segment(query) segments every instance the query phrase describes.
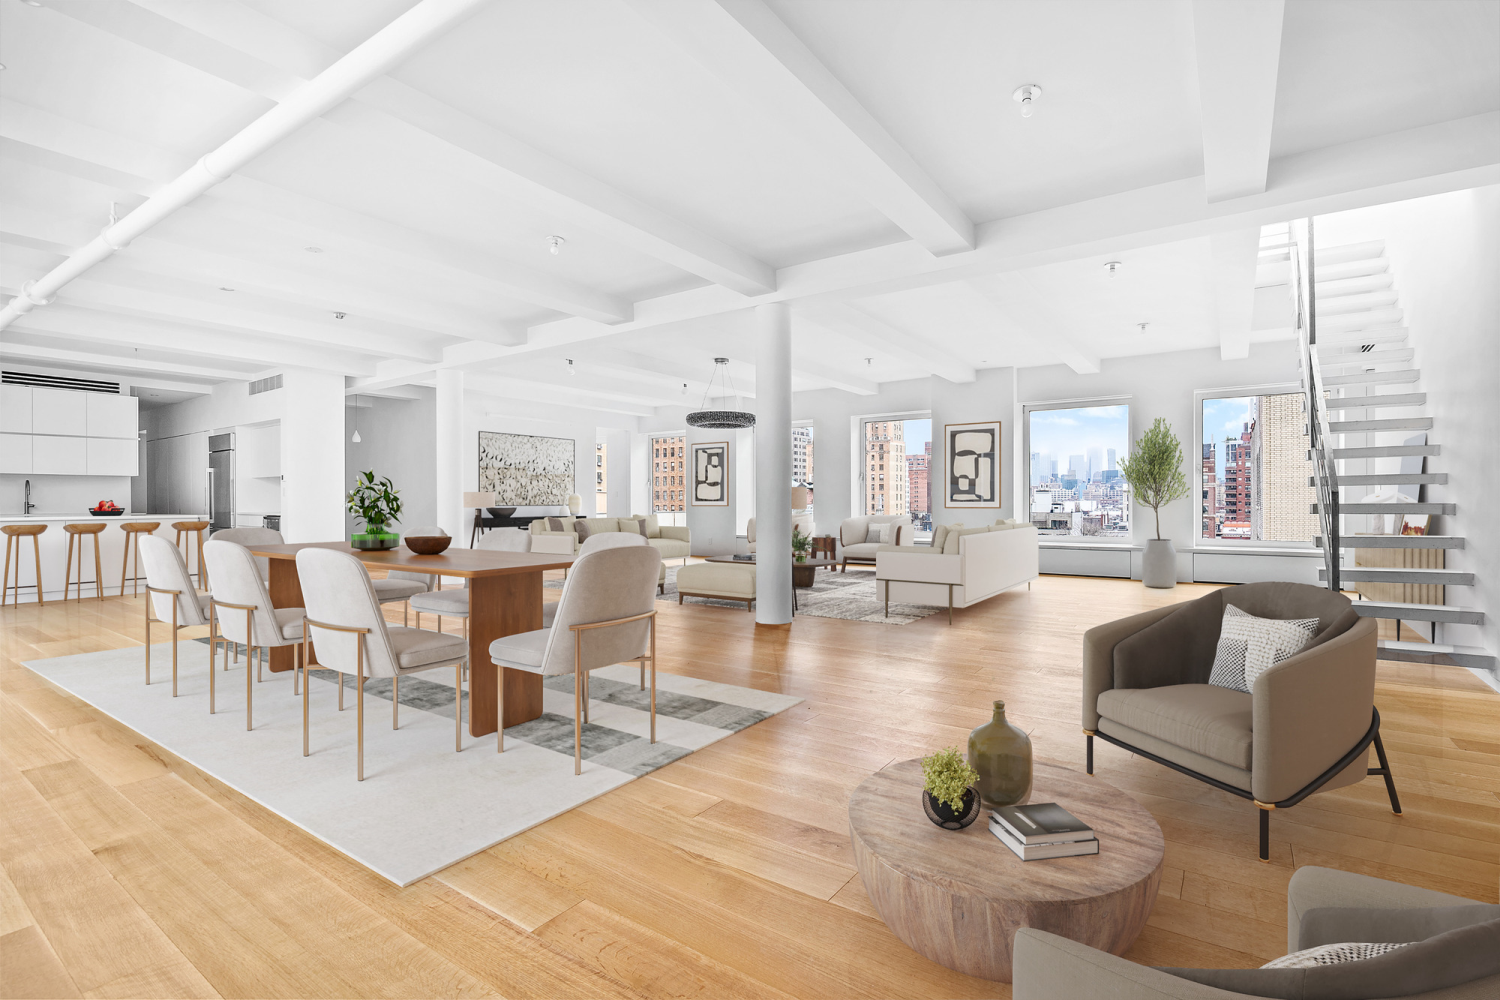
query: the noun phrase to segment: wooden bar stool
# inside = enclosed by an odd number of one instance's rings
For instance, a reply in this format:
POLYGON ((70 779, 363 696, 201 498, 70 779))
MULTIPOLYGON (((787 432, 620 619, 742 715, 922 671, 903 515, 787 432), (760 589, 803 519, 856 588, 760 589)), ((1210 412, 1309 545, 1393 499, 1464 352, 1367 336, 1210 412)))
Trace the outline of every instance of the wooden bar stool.
POLYGON ((85 540, 84 536, 92 536, 96 571, 96 598, 102 601, 102 574, 99 536, 107 525, 102 522, 65 524, 64 529, 68 534, 67 571, 63 599, 67 600, 69 589, 72 583, 73 557, 75 538, 77 542, 77 569, 78 573, 77 588, 78 599, 80 602, 83 583, 83 551, 85 540))
POLYGON ((18 607, 22 537, 31 536, 33 540, 36 569, 36 580, 38 604, 44 603, 43 596, 38 536, 47 529, 47 524, 10 524, 0 528, 6 536, 6 549, 4 573, 0 578, 0 607, 4 604, 6 589, 10 588, 10 572, 12 545, 15 549, 15 581, 12 597, 12 605, 18 607))
POLYGON ((130 522, 120 524, 126 535, 125 551, 122 566, 122 572, 120 592, 122 597, 127 574, 132 570, 131 541, 135 540, 135 552, 134 571, 130 578, 133 584, 132 595, 138 595, 139 534, 155 532, 160 526, 160 522, 130 522))
POLYGON ((209 527, 210 522, 205 519, 195 521, 181 521, 172 523, 171 527, 176 531, 175 545, 180 549, 185 535, 196 534, 197 560, 197 573, 199 590, 209 590, 207 569, 203 559, 203 531, 209 527))

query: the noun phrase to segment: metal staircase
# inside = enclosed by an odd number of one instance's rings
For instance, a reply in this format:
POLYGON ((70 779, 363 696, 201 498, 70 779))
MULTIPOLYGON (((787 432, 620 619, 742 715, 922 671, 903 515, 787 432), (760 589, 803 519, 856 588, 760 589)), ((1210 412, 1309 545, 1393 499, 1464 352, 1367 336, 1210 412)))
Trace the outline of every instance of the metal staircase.
MULTIPOLYGON (((1410 472, 1340 473, 1344 464, 1366 460, 1439 456, 1440 444, 1344 444, 1344 435, 1408 436, 1434 429, 1433 418, 1414 413, 1384 417, 1389 410, 1426 405, 1426 393, 1414 391, 1422 373, 1410 365, 1414 359, 1384 245, 1376 242, 1329 248, 1315 247, 1312 219, 1290 225, 1287 240, 1295 320, 1300 334, 1302 378, 1314 474, 1309 480, 1319 496, 1311 511, 1320 517, 1321 533, 1315 542, 1325 553, 1319 578, 1336 591, 1349 583, 1373 582, 1433 585, 1466 589, 1474 585, 1474 573, 1447 569, 1362 567, 1345 564, 1345 549, 1463 549, 1466 541, 1461 535, 1359 535, 1356 542, 1341 535, 1344 516, 1422 514, 1446 518, 1459 516, 1456 504, 1422 501, 1423 486, 1447 484, 1448 473, 1410 472), (1380 487, 1393 487, 1417 499, 1413 502, 1377 503, 1343 502, 1346 494, 1359 498, 1380 487)), ((1380 659, 1494 670, 1497 656, 1482 647, 1442 644, 1440 629, 1443 624, 1479 625, 1486 621, 1484 610, 1459 605, 1410 603, 1360 599, 1353 604, 1359 615, 1393 620, 1402 621, 1431 623, 1433 643, 1379 640, 1380 659)))

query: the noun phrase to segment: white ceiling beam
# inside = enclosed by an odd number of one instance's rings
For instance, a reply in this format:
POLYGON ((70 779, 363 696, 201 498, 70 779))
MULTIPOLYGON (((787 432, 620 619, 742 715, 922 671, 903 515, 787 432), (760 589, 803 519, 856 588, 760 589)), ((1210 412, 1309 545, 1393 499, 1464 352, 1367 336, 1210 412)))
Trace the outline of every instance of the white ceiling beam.
POLYGON ((639 417, 656 415, 656 407, 650 403, 629 401, 593 392, 569 389, 554 383, 542 382, 529 378, 514 378, 470 371, 465 374, 465 394, 472 392, 507 400, 516 400, 549 405, 556 404, 639 417))
POLYGON ((805 359, 799 359, 794 356, 791 367, 794 376, 800 376, 809 380, 825 383, 825 387, 837 389, 858 395, 876 395, 879 391, 879 382, 851 375, 838 368, 805 359))
MULTIPOLYGON (((442 172, 466 176, 503 195, 557 215, 563 220, 745 295, 762 294, 775 288, 775 271, 765 263, 486 124, 387 76, 373 83, 326 117, 340 124, 370 128, 442 172)), ((240 71, 217 73, 215 64, 176 38, 170 46, 159 40, 163 34, 153 18, 72 9, 64 11, 168 56, 273 99, 293 81, 310 78, 340 54, 314 39, 238 3, 188 4, 136 0, 138 6, 213 43, 204 50, 226 46, 259 62, 265 72, 258 77, 240 71)))
POLYGON ((1078 374, 1094 374, 1100 372, 1100 360, 1096 353, 1085 349, 1077 342, 1076 331, 1086 323, 1070 315, 1066 304, 1039 291, 1024 273, 1013 272, 994 276, 986 280, 971 280, 965 283, 998 310, 1006 321, 1016 326, 1019 332, 1078 374))
MULTIPOLYGON (((647 380, 660 385, 670 396, 672 389, 680 400, 698 400, 704 392, 713 366, 657 357, 615 348, 607 349, 592 347, 579 354, 591 368, 618 372, 627 377, 647 380), (688 386, 686 394, 681 391, 684 384, 688 386)), ((754 382, 741 386, 737 380, 736 386, 741 395, 754 399, 754 382)))
POLYGON ((1209 236, 1216 317, 1222 360, 1242 359, 1249 356, 1256 292, 1260 232, 1257 227, 1242 230, 1217 233, 1209 236))
POLYGON ((838 178, 852 183, 864 198, 927 250, 937 256, 971 250, 975 242, 974 223, 792 31, 760 0, 626 0, 634 9, 679 44, 682 49, 736 93, 826 157, 838 178))
POLYGON ((854 306, 843 303, 821 303, 793 308, 794 327, 800 322, 807 322, 851 339, 877 354, 893 357, 911 369, 912 378, 927 373, 941 376, 953 382, 974 382, 977 373, 973 366, 922 340, 854 306))
POLYGON ((199 358, 232 360, 269 367, 288 365, 342 373, 348 376, 365 376, 375 374, 375 358, 353 352, 286 343, 248 336, 242 331, 184 325, 156 319, 145 319, 114 312, 102 312, 58 301, 53 307, 28 314, 20 329, 66 341, 103 342, 158 351, 184 358, 184 363, 196 363, 199 358))
POLYGON ((1211 203, 1265 192, 1267 185, 1283 26, 1285 0, 1193 0, 1193 19, 1202 125, 1205 195, 1211 203))
MULTIPOLYGON (((208 365, 194 365, 133 358, 100 353, 96 351, 67 349, 20 344, 8 340, 0 342, 0 357, 11 358, 41 363, 63 364, 98 369, 103 368, 147 372, 159 375, 178 375, 217 382, 233 380, 245 380, 253 373, 208 365)), ((132 379, 132 384, 207 392, 211 390, 211 384, 182 383, 163 380, 144 380, 132 379)), ((18 333, 25 332, 23 323, 10 328, 18 333)))

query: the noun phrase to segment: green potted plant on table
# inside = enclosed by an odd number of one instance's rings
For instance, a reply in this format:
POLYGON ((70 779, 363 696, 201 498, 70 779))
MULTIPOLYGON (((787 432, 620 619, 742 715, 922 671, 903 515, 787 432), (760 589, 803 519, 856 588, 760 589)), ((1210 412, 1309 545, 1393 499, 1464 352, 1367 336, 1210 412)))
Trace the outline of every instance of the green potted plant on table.
POLYGON ((1152 509, 1155 515, 1156 539, 1148 539, 1144 555, 1142 580, 1145 586, 1160 589, 1172 589, 1176 582, 1176 566, 1175 551, 1171 539, 1162 539, 1160 528, 1160 508, 1188 495, 1188 486, 1182 468, 1183 457, 1179 441, 1164 418, 1157 418, 1151 427, 1135 445, 1132 454, 1120 461, 1120 472, 1127 482, 1135 503, 1152 509))
POLYGON ((801 532, 799 527, 794 524, 792 536, 792 548, 795 562, 806 562, 811 546, 811 537, 801 532))
POLYGON ((924 777, 923 802, 925 813, 933 823, 947 830, 959 830, 971 825, 980 813, 980 799, 973 786, 980 777, 954 745, 921 759, 924 777))
POLYGON ((395 548, 399 542, 399 535, 388 530, 388 526, 399 521, 402 504, 398 491, 387 477, 376 479, 372 470, 360 474, 346 501, 347 508, 366 528, 365 532, 352 534, 351 547, 364 550, 382 550, 395 548))

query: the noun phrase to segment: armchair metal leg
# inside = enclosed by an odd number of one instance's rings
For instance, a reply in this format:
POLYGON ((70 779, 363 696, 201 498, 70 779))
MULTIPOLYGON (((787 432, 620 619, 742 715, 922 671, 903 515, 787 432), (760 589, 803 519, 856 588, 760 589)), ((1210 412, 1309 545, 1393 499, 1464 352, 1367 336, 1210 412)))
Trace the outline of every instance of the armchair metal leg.
POLYGON ((1259 860, 1265 863, 1269 863, 1269 821, 1270 811, 1275 807, 1267 807, 1257 802, 1259 814, 1259 860))
POLYGON ((392 726, 393 730, 399 729, 399 675, 392 676, 392 726))
POLYGON ((1369 769, 1368 773, 1372 775, 1378 774, 1383 777, 1393 813, 1399 816, 1402 812, 1389 764, 1378 729, 1374 736, 1374 743, 1380 767, 1376 769, 1369 769))
POLYGON ((1085 730, 1086 740, 1086 773, 1091 776, 1094 774, 1094 733, 1085 730))

